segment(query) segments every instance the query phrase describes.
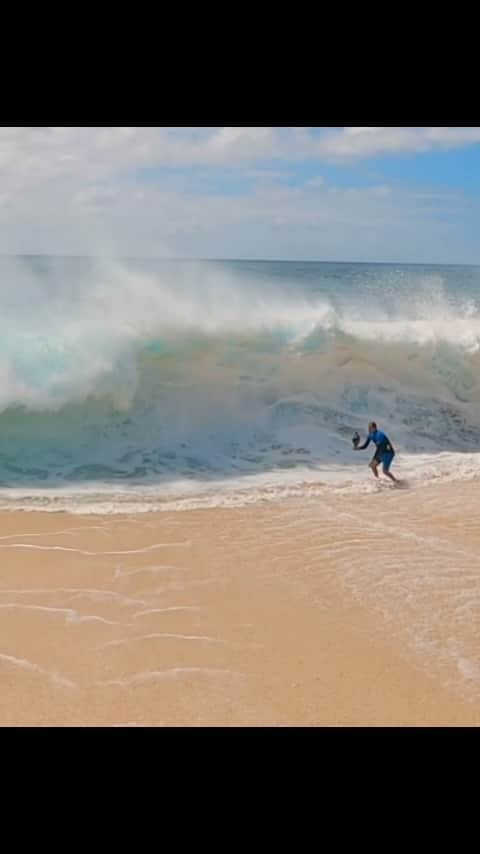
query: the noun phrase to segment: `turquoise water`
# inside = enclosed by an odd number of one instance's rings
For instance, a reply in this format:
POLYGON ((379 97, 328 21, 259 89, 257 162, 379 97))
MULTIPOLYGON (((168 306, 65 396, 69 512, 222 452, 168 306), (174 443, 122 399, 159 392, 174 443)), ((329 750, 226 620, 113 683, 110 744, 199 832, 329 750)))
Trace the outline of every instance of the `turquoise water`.
POLYGON ((55 491, 106 490, 119 495, 146 487, 160 499, 176 486, 226 482, 271 475, 281 484, 283 475, 323 472, 332 464, 350 477, 357 464, 350 452, 353 431, 364 432, 371 417, 380 420, 404 455, 476 454, 480 438, 480 313, 480 268, 257 262, 174 263, 23 258, 0 260, 1 339, 0 350, 0 487, 4 502, 17 492, 50 498, 55 491))

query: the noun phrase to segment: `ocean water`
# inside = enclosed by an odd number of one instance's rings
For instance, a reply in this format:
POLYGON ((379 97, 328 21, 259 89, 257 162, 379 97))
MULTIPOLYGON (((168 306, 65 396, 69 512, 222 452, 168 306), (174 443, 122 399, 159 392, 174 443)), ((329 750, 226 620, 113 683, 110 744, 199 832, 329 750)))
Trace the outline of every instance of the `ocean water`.
POLYGON ((436 481, 472 479, 480 475, 480 268, 355 264, 119 261, 35 258, 0 258, 0 508, 119 512, 235 504, 313 492, 377 490, 367 468, 371 454, 353 454, 351 439, 357 429, 363 436, 372 418, 386 430, 398 451, 396 470, 413 487, 436 481))

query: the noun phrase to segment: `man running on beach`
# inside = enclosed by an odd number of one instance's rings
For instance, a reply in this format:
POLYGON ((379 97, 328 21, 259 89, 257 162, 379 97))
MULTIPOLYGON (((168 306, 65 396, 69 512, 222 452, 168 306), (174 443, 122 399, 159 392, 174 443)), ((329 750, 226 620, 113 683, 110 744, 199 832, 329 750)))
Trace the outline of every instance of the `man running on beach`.
POLYGON ((372 442, 376 445, 377 449, 374 457, 370 465, 374 475, 377 479, 379 478, 378 469, 381 464, 383 464, 383 472, 385 476, 395 483, 399 483, 398 479, 390 471, 395 455, 395 451, 388 437, 381 431, 379 431, 376 423, 372 422, 369 426, 369 435, 364 445, 360 446, 358 442, 354 446, 355 451, 362 451, 367 449, 372 442))

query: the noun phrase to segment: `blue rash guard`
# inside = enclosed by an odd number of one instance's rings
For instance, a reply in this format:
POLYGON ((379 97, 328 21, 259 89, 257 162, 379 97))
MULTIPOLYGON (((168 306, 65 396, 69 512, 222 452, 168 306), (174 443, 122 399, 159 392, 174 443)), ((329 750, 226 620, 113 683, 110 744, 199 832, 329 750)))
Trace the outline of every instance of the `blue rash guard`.
POLYGON ((377 430, 370 434, 364 446, 360 450, 366 450, 372 442, 378 447, 373 460, 378 463, 383 463, 384 469, 385 471, 389 471, 395 456, 395 451, 389 439, 382 431, 377 430))

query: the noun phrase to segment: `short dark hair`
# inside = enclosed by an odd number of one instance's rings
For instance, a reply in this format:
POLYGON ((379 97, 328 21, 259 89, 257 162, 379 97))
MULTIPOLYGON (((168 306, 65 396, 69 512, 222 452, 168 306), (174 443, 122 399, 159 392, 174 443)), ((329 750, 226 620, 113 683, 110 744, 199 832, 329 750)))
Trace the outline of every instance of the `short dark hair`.
POLYGON ((375 430, 379 429, 378 428, 376 422, 374 422, 372 421, 370 426, 375 430))

